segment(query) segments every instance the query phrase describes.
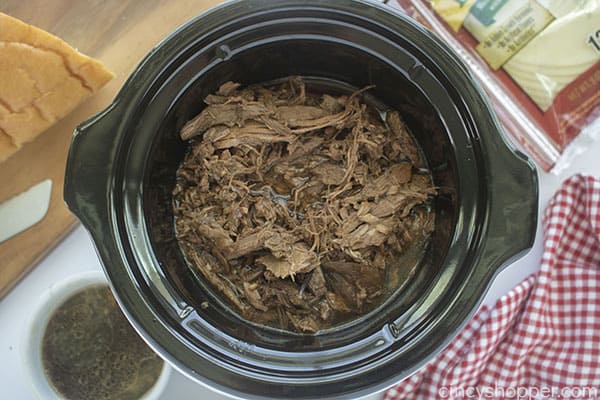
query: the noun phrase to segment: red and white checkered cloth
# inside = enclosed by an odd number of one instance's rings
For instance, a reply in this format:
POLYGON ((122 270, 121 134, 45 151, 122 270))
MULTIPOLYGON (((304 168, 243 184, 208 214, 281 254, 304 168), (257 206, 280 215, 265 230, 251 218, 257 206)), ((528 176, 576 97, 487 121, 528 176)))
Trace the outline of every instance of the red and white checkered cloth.
POLYGON ((450 345, 439 355, 418 372, 385 393, 384 400, 418 399, 600 399, 600 181, 589 176, 577 175, 567 180, 551 200, 544 214, 545 241, 540 271, 526 279, 497 302, 493 308, 483 306, 450 345))

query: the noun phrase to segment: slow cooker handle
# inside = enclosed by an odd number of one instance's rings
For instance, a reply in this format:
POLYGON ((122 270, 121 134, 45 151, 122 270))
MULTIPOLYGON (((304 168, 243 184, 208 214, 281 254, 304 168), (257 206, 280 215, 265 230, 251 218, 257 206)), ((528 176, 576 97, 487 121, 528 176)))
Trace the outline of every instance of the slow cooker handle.
POLYGON ((88 230, 92 231, 96 229, 101 230, 108 220, 109 188, 113 161, 117 152, 116 147, 118 143, 116 132, 118 125, 114 122, 120 120, 117 110, 117 104, 113 103, 103 111, 78 125, 74 132, 67 158, 64 187, 64 199, 69 208, 88 230))
POLYGON ((483 265, 492 266, 495 274, 500 271, 522 256, 533 246, 536 234, 538 217, 538 178, 535 166, 524 154, 502 143, 495 150, 494 156, 490 157, 492 174, 488 177, 489 197, 489 207, 488 224, 490 228, 487 233, 486 244, 482 259, 483 265))

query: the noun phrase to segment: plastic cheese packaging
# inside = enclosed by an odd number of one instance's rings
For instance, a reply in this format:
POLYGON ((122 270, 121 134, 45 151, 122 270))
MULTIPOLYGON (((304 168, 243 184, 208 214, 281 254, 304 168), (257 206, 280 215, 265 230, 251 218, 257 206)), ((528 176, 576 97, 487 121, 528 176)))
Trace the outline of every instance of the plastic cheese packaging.
POLYGON ((464 60, 489 94, 501 120, 512 137, 524 147, 545 170, 550 170, 559 159, 566 147, 588 123, 600 115, 600 0, 397 0, 403 9, 442 37, 464 60))

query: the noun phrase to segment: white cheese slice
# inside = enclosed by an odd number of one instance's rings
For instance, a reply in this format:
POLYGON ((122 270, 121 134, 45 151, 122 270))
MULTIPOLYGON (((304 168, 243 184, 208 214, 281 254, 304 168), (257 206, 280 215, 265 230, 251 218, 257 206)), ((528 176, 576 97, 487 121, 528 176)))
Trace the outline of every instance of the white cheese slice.
POLYGON ((0 243, 8 239, 34 225, 43 219, 49 208, 52 184, 51 180, 47 179, 33 186, 27 190, 11 198, 0 204, 0 243))
POLYGON ((600 60, 600 53, 588 43, 589 37, 600 28, 600 4, 596 7, 584 7, 552 22, 537 36, 502 66, 505 70, 533 100, 544 112, 549 109, 557 94, 570 83, 600 60))
POLYGON ((580 10, 585 8, 589 8, 600 7, 600 4, 599 0, 538 0, 536 1, 547 9, 553 14, 555 18, 561 18, 569 13, 573 11, 580 10))

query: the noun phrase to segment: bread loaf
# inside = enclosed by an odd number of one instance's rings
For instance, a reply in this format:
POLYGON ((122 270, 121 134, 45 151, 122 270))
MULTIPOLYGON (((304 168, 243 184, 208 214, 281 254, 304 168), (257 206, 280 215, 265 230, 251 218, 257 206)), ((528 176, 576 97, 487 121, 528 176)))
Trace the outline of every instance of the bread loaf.
POLYGON ((6 159, 27 142, 32 140, 72 110, 86 98, 113 78, 113 74, 104 67, 100 62, 78 52, 61 39, 44 31, 0 12, 0 162, 6 159))

